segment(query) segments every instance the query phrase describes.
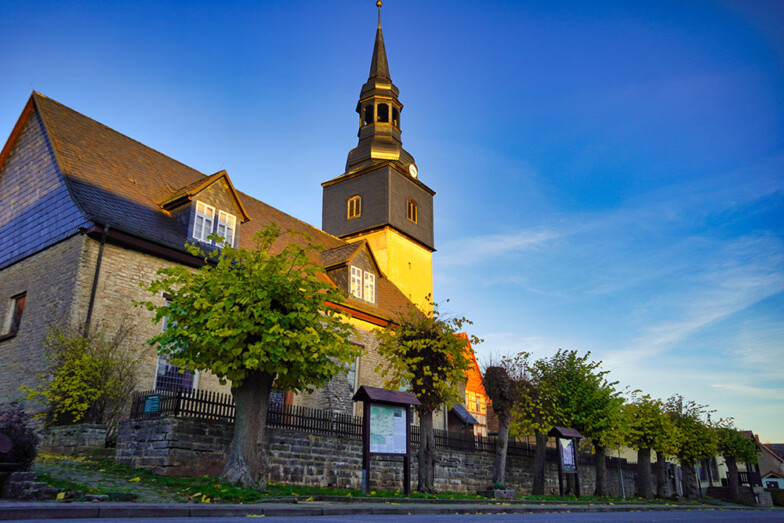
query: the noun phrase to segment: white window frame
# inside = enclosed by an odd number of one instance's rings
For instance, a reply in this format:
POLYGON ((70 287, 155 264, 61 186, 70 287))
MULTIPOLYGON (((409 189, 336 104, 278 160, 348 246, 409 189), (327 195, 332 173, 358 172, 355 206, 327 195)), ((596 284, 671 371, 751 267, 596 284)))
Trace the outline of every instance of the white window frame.
POLYGON ((363 288, 364 299, 369 302, 375 303, 376 289, 375 278, 375 274, 365 271, 364 273, 363 288))
POLYGON ((209 235, 213 233, 215 226, 215 208, 200 201, 196 201, 196 206, 194 218, 193 232, 192 235, 194 239, 203 242, 210 242, 207 238, 209 235), (201 230, 197 235, 197 227, 201 226, 201 230))
POLYGON ((227 245, 234 246, 234 242, 236 226, 236 217, 224 211, 219 211, 218 218, 217 234, 223 237, 227 245))
POLYGON ((362 291, 363 281, 363 272, 361 268, 353 266, 351 266, 350 277, 350 294, 355 297, 362 299, 363 295, 362 291))

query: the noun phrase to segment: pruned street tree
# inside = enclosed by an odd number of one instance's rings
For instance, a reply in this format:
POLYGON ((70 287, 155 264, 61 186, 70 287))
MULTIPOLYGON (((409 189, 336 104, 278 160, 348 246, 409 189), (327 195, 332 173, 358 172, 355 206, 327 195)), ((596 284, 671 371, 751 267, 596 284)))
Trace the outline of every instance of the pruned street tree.
POLYGON ((386 386, 390 388, 407 389, 419 399, 421 405, 416 407, 420 422, 420 444, 417 452, 418 468, 417 490, 426 493, 435 493, 434 480, 436 454, 433 421, 433 412, 444 404, 462 403, 461 386, 466 380, 465 372, 470 368, 471 362, 467 355, 469 344, 475 345, 481 342, 477 337, 458 334, 463 325, 470 322, 464 318, 442 318, 435 303, 432 308, 424 312, 412 306, 398 315, 397 325, 374 331, 379 342, 378 353, 387 360, 378 370, 387 378, 386 386))
POLYGON ((689 499, 697 499, 699 495, 696 478, 695 463, 701 460, 714 457, 717 452, 717 443, 716 434, 709 424, 710 412, 707 407, 685 399, 680 395, 675 395, 667 399, 666 406, 666 411, 680 435, 675 453, 682 467, 684 496, 689 499))
MULTIPOLYGON (((649 394, 639 395, 635 392, 631 395, 631 401, 624 406, 626 423, 626 443, 638 452, 636 482, 637 496, 645 498, 653 497, 653 491, 651 479, 651 450, 655 450, 657 455, 657 468, 661 468, 661 472, 665 472, 665 456, 672 453, 677 439, 677 429, 665 412, 664 404, 661 400, 653 398, 649 394)), ((657 495, 663 497, 663 486, 660 494, 658 475, 657 469, 657 495)))
POLYGON ((525 359, 518 356, 514 358, 503 358, 498 365, 491 365, 485 369, 483 377, 483 385, 492 403, 492 408, 499 421, 499 427, 493 473, 493 488, 505 488, 505 476, 507 453, 511 419, 516 404, 520 402, 521 388, 521 381, 526 374, 525 359))
POLYGON ((577 351, 560 350, 549 359, 538 360, 535 365, 542 385, 551 395, 555 421, 559 424, 575 429, 590 440, 593 446, 596 475, 595 496, 609 496, 607 480, 606 463, 607 449, 619 446, 622 442, 622 410, 623 400, 615 387, 618 382, 610 382, 606 378, 609 371, 601 370, 601 363, 590 360, 590 351, 580 357, 577 351))
POLYGON ((733 427, 731 419, 719 424, 716 429, 717 445, 718 451, 724 457, 727 467, 728 491, 730 499, 734 500, 738 500, 740 496, 739 477, 737 463, 742 462, 753 464, 758 460, 757 448, 754 440, 739 430, 733 427))
POLYGON ((511 418, 510 433, 516 436, 527 436, 533 434, 536 442, 533 469, 532 495, 541 495, 545 494, 545 472, 548 432, 557 422, 557 409, 553 400, 555 396, 551 382, 547 380, 548 375, 543 371, 548 367, 541 359, 531 363, 529 352, 520 352, 512 361, 508 368, 514 371, 516 386, 516 396, 511 418))
MULTIPOLYGON (((149 340, 176 365, 189 369, 211 372, 223 382, 230 381, 236 408, 234 433, 229 449, 228 460, 221 477, 225 481, 245 487, 265 488, 262 448, 269 397, 273 384, 282 390, 308 393, 331 379, 359 354, 357 348, 348 341, 353 330, 331 305, 343 302, 343 295, 323 274, 323 269, 315 263, 315 251, 304 239, 298 243, 282 241, 278 227, 271 225, 255 236, 255 249, 236 248, 223 244, 220 250, 205 254, 198 246, 188 245, 192 255, 204 257, 208 263, 196 271, 179 266, 159 270, 157 279, 145 286, 154 296, 167 295, 167 303, 149 301, 141 304, 155 313, 154 322, 168 321, 166 330, 149 340)), ((220 246, 222 238, 212 235, 220 246)))

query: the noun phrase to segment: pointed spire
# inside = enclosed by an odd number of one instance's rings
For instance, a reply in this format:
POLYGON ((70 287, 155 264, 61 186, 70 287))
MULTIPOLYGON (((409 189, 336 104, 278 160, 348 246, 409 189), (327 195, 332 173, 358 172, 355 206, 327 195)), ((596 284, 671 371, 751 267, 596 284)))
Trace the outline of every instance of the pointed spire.
POLYGON ((376 77, 383 77, 391 80, 387 59, 383 37, 381 26, 381 8, 382 4, 381 0, 377 0, 376 4, 378 8, 378 24, 372 59, 369 77, 369 79, 376 77))

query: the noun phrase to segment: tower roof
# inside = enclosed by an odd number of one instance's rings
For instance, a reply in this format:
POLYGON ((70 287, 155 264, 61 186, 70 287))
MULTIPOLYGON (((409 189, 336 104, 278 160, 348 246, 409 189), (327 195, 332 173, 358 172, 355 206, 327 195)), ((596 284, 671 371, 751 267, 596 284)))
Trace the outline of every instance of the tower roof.
POLYGON ((385 47, 381 25, 377 29, 371 64, 369 76, 369 80, 375 77, 385 78, 391 81, 385 47))

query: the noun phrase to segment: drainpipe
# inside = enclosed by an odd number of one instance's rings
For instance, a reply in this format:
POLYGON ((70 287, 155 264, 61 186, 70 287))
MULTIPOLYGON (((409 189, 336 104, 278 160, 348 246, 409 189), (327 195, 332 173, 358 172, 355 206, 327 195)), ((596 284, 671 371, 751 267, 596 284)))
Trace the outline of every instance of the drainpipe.
POLYGON ((623 470, 622 466, 620 449, 618 449, 618 456, 619 470, 620 482, 622 493, 622 498, 624 499, 626 498, 625 494, 625 490, 623 474, 623 470))
POLYGON ((101 239, 98 256, 96 264, 94 276, 85 324, 85 335, 88 335, 92 316, 97 288, 101 265, 105 242, 106 240, 108 231, 110 227, 109 225, 105 225, 101 239))

